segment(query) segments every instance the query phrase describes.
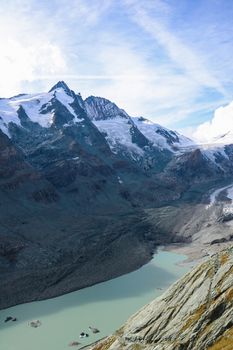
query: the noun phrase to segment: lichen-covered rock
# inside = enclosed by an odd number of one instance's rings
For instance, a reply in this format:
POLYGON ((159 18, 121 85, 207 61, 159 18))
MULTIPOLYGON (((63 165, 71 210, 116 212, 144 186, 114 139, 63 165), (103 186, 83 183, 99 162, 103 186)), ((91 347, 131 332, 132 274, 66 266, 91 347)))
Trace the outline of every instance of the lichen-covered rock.
POLYGON ((109 338, 94 346, 91 350, 138 350, 142 349, 153 350, 232 350, 233 344, 233 247, 213 256, 207 261, 198 266, 173 285, 160 297, 156 299, 142 309, 128 320, 125 325, 109 338))

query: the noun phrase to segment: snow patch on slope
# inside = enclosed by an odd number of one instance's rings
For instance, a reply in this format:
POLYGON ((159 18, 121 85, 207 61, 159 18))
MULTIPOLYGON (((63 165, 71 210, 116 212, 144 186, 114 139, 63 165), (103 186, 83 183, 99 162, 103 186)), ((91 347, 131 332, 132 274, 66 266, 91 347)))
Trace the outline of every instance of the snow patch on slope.
POLYGON ((186 150, 195 146, 194 142, 186 137, 176 132, 172 131, 144 118, 140 117, 141 118, 132 118, 134 122, 138 128, 141 132, 143 134, 156 146, 162 149, 167 149, 173 152, 183 149, 186 150))
POLYGON ((74 110, 70 105, 71 104, 74 102, 74 98, 73 98, 66 93, 63 88, 57 88, 54 93, 57 99, 58 100, 62 103, 75 118, 75 121, 79 121, 74 110))
POLYGON ((50 127, 53 121, 53 115, 54 115, 53 111, 50 112, 45 114, 41 113, 41 109, 44 105, 48 105, 51 104, 51 99, 53 98, 53 94, 51 93, 43 93, 39 94, 29 95, 25 95, 22 97, 9 99, 9 103, 15 111, 16 113, 20 106, 22 106, 23 107, 26 113, 32 122, 38 123, 39 124, 43 127, 47 128, 50 127))
POLYGON ((8 130, 8 126, 10 122, 14 123, 18 125, 20 125, 20 121, 16 112, 12 106, 10 105, 9 104, 7 99, 1 99, 0 102, 0 129, 8 136, 10 136, 8 130))
POLYGON ((200 145, 200 148, 202 153, 205 158, 215 164, 216 166, 224 171, 224 169, 221 165, 221 162, 218 160, 224 160, 224 158, 228 160, 229 160, 229 158, 224 149, 224 147, 216 147, 210 146, 212 147, 200 145))
POLYGON ((16 124, 21 125, 17 112, 21 105, 25 111, 25 112, 31 121, 40 125, 45 128, 49 128, 53 122, 54 112, 54 108, 44 114, 43 110, 51 106, 52 106, 52 101, 55 97, 74 117, 73 122, 78 123, 82 122, 84 120, 78 118, 74 110, 71 105, 74 101, 73 97, 69 96, 63 88, 58 88, 54 90, 47 93, 18 95, 9 99, 0 99, 0 127, 2 131, 10 137, 8 126, 11 122, 16 124))
POLYGON ((110 147, 114 153, 117 153, 117 147, 122 146, 126 148, 130 151, 136 153, 140 155, 143 155, 143 150, 136 145, 136 144, 132 142, 131 128, 132 126, 128 119, 125 119, 120 116, 116 116, 114 119, 104 120, 93 120, 93 122, 98 129, 103 133, 107 135, 106 139, 110 147))

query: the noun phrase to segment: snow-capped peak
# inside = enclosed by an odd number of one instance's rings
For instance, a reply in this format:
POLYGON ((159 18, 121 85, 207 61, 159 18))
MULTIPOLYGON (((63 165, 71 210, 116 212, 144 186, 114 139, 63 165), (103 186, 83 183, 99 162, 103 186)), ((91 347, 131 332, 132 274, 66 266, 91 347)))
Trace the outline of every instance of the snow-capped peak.
POLYGON ((122 109, 121 109, 114 103, 105 98, 99 97, 89 96, 85 101, 85 108, 88 116, 99 130, 104 134, 107 141, 110 147, 114 153, 121 153, 129 155, 131 158, 136 159, 144 154, 144 148, 150 144, 149 140, 140 132, 134 123, 131 117, 122 109))
POLYGON ((71 123, 78 123, 84 119, 80 117, 76 113, 78 106, 75 111, 74 102, 78 104, 76 95, 68 87, 63 81, 56 83, 48 93, 28 94, 21 94, 8 99, 0 99, 0 129, 10 137, 9 124, 13 123, 19 126, 21 125, 21 119, 20 121, 19 111, 23 109, 30 121, 36 123, 45 128, 49 128, 54 122, 57 111, 61 105, 71 114, 67 117, 71 123))
POLYGON ((49 91, 49 93, 57 90, 61 90, 61 89, 68 95, 72 97, 73 97, 73 93, 74 94, 72 91, 64 81, 60 81, 56 83, 49 91))
POLYGON ((165 149, 174 152, 182 152, 187 150, 187 148, 193 148, 196 146, 194 142, 186 137, 176 132, 163 127, 149 120, 142 117, 130 117, 124 110, 119 108, 116 104, 104 98, 91 96, 85 100, 85 106, 87 114, 100 131, 107 135, 106 138, 111 148, 115 149, 118 145, 123 143, 129 147, 136 149, 137 148, 138 153, 142 153, 142 149, 147 145, 152 144, 162 150, 165 149), (143 136, 143 146, 138 148, 138 145, 132 137, 132 136, 136 131, 137 135, 136 141, 143 136))

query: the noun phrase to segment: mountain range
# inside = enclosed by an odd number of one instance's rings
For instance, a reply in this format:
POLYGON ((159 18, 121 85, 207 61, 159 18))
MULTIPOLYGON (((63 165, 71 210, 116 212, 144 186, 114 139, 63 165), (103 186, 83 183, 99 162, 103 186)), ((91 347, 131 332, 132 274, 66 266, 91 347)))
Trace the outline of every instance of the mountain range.
POLYGON ((114 103, 104 98, 91 96, 83 100, 80 94, 72 90, 61 80, 46 93, 22 94, 9 98, 0 99, 0 271, 2 279, 0 290, 0 307, 6 307, 20 302, 50 297, 83 287, 131 271, 149 260, 157 245, 173 242, 190 242, 198 231, 208 230, 209 244, 215 239, 231 240, 230 232, 227 228, 223 234, 218 218, 222 215, 220 208, 214 206, 208 209, 212 214, 210 218, 203 209, 209 200, 207 195, 212 189, 232 183, 233 149, 232 144, 210 147, 202 147, 186 137, 152 122, 144 117, 131 117, 114 103))

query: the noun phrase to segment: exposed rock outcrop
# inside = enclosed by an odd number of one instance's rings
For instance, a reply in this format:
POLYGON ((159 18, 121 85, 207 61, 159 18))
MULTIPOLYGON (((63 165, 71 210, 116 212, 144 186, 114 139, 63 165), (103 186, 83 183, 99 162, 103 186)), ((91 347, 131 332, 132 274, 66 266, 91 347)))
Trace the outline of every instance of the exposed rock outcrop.
POLYGON ((233 281, 232 277, 233 273, 233 247, 232 247, 213 256, 208 260, 195 268, 172 286, 161 296, 146 306, 128 320, 124 326, 119 329, 116 333, 91 348, 93 350, 139 350, 143 349, 148 350, 231 350, 233 342, 233 281))
POLYGON ((132 271, 148 261, 157 245, 191 241, 193 236, 198 243, 205 238, 204 244, 214 241, 213 248, 220 242, 230 241, 232 233, 227 221, 221 219, 221 210, 216 205, 204 211, 203 196, 208 191, 232 182, 233 151, 229 145, 226 155, 222 150, 221 165, 213 156, 210 160, 202 151, 192 149, 197 147, 184 136, 142 118, 133 118, 107 99, 91 97, 84 101, 80 94, 76 94, 61 80, 49 92, 30 95, 23 94, 7 99, 0 99, 0 272, 1 276, 0 295, 0 309, 24 302, 51 297, 87 286, 132 271))

